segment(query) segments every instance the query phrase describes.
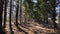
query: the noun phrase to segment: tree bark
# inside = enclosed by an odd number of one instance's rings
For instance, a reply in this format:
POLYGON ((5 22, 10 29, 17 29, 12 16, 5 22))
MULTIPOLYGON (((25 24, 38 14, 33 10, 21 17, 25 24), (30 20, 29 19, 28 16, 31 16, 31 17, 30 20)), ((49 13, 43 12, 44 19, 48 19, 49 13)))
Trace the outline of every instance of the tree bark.
POLYGON ((10 0, 10 9, 9 20, 9 24, 11 27, 11 18, 12 6, 12 0, 10 0))
POLYGON ((6 22, 7 18, 6 20, 7 16, 7 0, 5 0, 4 12, 4 24, 3 28, 7 27, 6 26, 6 22))
POLYGON ((54 28, 58 28, 57 25, 56 21, 55 23, 56 18, 56 14, 55 7, 56 0, 54 0, 53 5, 53 18, 54 28))
POLYGON ((22 0, 20 0, 20 24, 22 21, 22 0))
POLYGON ((3 0, 0 0, 0 34, 4 33, 2 31, 2 20, 3 8, 3 0))
POLYGON ((19 0, 17 0, 17 4, 16 11, 16 25, 18 25, 18 17, 19 5, 19 0))

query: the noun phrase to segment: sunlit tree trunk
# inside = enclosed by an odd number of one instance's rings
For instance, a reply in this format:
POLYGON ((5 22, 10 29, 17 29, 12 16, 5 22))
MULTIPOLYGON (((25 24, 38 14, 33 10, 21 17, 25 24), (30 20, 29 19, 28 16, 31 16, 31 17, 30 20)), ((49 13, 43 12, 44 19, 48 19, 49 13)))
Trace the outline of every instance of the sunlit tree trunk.
POLYGON ((60 25, 60 8, 59 9, 58 18, 58 22, 60 25))

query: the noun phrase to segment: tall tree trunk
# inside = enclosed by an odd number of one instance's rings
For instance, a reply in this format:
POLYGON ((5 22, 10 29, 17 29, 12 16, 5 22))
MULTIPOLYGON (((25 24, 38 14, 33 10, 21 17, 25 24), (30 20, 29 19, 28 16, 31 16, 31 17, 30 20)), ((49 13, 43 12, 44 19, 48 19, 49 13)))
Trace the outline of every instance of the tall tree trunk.
POLYGON ((16 11, 16 25, 18 25, 18 17, 19 5, 19 0, 17 0, 17 4, 16 11))
POLYGON ((10 0, 10 9, 9 20, 9 24, 11 27, 11 18, 12 6, 12 0, 10 0))
POLYGON ((10 0, 10 9, 9 20, 9 25, 11 34, 15 34, 14 33, 12 29, 11 17, 12 13, 12 0, 10 0))
POLYGON ((0 34, 4 33, 2 31, 2 20, 3 8, 3 0, 0 0, 0 34))
POLYGON ((53 18, 54 28, 57 28, 57 23, 55 22, 56 18, 56 14, 55 7, 56 0, 54 0, 53 3, 53 16, 52 20, 53 18))
POLYGON ((6 22, 7 12, 7 0, 5 0, 5 4, 4 11, 4 24, 3 28, 7 27, 6 26, 6 22))
POLYGON ((22 21, 22 0, 20 0, 20 24, 22 21))

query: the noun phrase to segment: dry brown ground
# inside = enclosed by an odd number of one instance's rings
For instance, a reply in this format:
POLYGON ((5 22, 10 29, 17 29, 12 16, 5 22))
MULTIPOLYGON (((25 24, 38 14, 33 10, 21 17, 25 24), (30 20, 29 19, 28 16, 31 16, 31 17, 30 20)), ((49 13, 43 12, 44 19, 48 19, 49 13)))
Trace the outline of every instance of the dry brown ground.
MULTIPOLYGON (((23 23, 18 25, 19 27, 20 28, 29 34, 60 34, 60 30, 55 29, 51 28, 47 28, 45 25, 39 24, 33 21, 31 22, 30 20, 29 23, 23 23)), ((12 26, 11 27, 12 27, 12 31, 13 33, 12 34, 14 33, 15 34, 27 34, 25 33, 24 32, 19 30, 16 26, 14 22, 12 22, 12 26)), ((11 34, 10 28, 9 26, 9 22, 7 22, 5 30, 6 32, 6 34, 11 34)), ((48 25, 47 24, 47 26, 48 26, 48 25)))

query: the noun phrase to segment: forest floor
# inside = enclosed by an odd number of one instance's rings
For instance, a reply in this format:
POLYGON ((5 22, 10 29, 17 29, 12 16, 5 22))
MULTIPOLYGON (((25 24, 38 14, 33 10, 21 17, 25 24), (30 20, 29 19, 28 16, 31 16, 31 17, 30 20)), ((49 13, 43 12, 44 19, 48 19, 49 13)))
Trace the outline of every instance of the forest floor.
POLYGON ((5 30, 6 34, 60 34, 60 30, 59 29, 49 28, 49 26, 45 24, 38 24, 38 23, 33 21, 29 21, 28 23, 17 24, 19 25, 17 27, 13 21, 11 24, 11 26, 9 26, 9 22, 6 23, 6 27, 5 30))

